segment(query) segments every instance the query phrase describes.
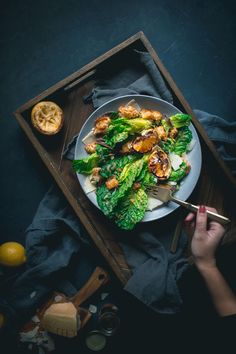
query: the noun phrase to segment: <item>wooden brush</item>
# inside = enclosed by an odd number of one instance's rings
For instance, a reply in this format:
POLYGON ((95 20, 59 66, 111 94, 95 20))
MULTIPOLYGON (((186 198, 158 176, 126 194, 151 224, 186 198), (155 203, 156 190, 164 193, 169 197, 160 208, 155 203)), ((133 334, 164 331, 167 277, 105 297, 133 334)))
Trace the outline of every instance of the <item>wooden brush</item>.
MULTIPOLYGON (((83 328, 92 316, 89 310, 88 310, 79 306, 92 295, 100 286, 104 284, 109 280, 108 273, 100 267, 97 267, 89 279, 83 287, 79 291, 75 296, 71 298, 67 298, 64 294, 58 292, 54 292, 45 304, 40 307, 30 321, 29 321, 20 329, 19 334, 19 338, 21 342, 20 336, 23 336, 28 343, 35 343, 35 337, 40 337, 40 339, 45 332, 43 325, 43 321, 44 315, 49 308, 55 304, 62 305, 55 309, 60 313, 63 318, 64 314, 63 309, 65 312, 69 311, 69 317, 73 315, 72 319, 73 325, 73 331, 65 330, 67 328, 63 325, 58 331, 57 334, 65 336, 72 336, 76 335, 79 328, 83 328), (75 322, 77 327, 75 334, 75 322), (35 331, 34 337, 32 339, 31 337, 35 331), (77 321, 74 321, 75 316, 77 321), (72 307, 70 303, 74 306, 72 307), (36 328, 38 330, 35 332, 36 328), (75 312, 75 308, 76 310, 76 315, 75 312), (69 307, 67 304, 69 303, 69 307)), ((45 316, 46 327, 50 327, 50 318, 48 323, 47 315, 45 316)), ((51 332, 55 333, 53 327, 51 332)))
POLYGON ((108 280, 108 275, 106 271, 99 267, 97 267, 87 282, 77 294, 73 298, 68 298, 64 296, 57 302, 50 305, 46 310, 43 315, 41 323, 42 327, 47 331, 59 335, 67 337, 75 337, 78 331, 82 326, 82 322, 89 316, 90 319, 91 315, 89 311, 80 307, 80 305, 92 295, 101 285, 105 284, 108 280))

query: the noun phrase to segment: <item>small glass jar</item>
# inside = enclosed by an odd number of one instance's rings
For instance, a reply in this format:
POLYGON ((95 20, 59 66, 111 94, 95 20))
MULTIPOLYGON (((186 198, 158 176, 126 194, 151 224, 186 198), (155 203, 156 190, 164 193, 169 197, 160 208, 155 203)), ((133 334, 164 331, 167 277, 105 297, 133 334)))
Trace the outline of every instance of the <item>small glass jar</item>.
POLYGON ((113 304, 108 303, 108 304, 103 305, 99 313, 98 321, 99 323, 99 330, 107 336, 112 336, 117 330, 120 324, 120 320, 118 316, 118 307, 113 304))
POLYGON ((101 351, 106 345, 106 341, 107 343, 106 337, 102 332, 97 330, 93 330, 88 333, 85 340, 86 344, 86 345, 90 350, 95 351, 101 351))

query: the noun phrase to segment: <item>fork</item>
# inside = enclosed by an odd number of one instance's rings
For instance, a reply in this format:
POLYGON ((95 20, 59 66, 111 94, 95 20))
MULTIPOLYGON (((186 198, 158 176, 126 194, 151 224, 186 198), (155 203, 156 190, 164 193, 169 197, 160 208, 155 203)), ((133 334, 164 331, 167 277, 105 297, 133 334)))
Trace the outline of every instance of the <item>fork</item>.
MULTIPOLYGON (((152 186, 154 187, 149 187, 147 188, 147 192, 155 198, 165 203, 166 203, 170 201, 174 202, 180 205, 193 212, 197 212, 199 208, 199 206, 183 201, 175 197, 173 197, 171 189, 167 188, 168 187, 152 186)), ((226 217, 208 210, 206 210, 207 215, 210 219, 218 222, 224 225, 230 223, 230 219, 226 217)))

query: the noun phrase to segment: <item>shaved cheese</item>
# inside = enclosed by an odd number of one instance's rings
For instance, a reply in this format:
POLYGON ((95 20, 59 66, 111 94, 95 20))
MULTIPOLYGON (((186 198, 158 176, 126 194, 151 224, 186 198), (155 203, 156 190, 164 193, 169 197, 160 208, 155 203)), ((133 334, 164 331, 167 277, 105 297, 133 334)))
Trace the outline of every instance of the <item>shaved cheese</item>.
POLYGON ((163 202, 155 198, 149 196, 148 198, 148 202, 146 210, 151 211, 156 208, 161 206, 162 204, 163 206, 163 202))
POLYGON ((141 108, 138 104, 133 98, 132 100, 128 102, 125 106, 125 107, 130 106, 131 106, 137 110, 138 111, 142 110, 141 109, 141 108))
POLYGON ((78 326, 77 319, 77 310, 72 303, 68 302, 69 303, 62 303, 52 304, 45 312, 42 321, 42 325, 44 329, 50 332, 68 337, 73 337, 77 335, 77 330, 78 326))
POLYGON ((172 168, 175 170, 177 170, 179 168, 183 161, 181 157, 179 155, 172 153, 170 153, 169 156, 171 163, 172 168))
POLYGON ((103 300, 110 294, 108 293, 102 293, 101 296, 101 300, 103 300))
POLYGON ((61 295, 57 295, 56 297, 55 295, 54 301, 57 302, 61 301, 63 298, 61 295))
POLYGON ((54 351, 55 349, 55 345, 53 340, 51 336, 47 332, 43 330, 39 330, 39 326, 36 326, 33 330, 25 332, 21 332, 19 333, 20 341, 23 342, 33 343, 37 345, 38 346, 45 348, 47 351, 48 352, 54 351))
POLYGON ((92 143, 96 141, 96 139, 93 132, 93 128, 82 140, 82 142, 86 145, 92 143))
POLYGON ((31 320, 35 323, 39 323, 40 321, 39 317, 36 315, 32 317, 31 320))
POLYGON ((96 186, 95 185, 91 183, 90 178, 90 176, 87 176, 84 182, 84 190, 86 194, 88 194, 96 190, 96 186))
POLYGON ((89 311, 94 314, 97 312, 97 306, 96 306, 92 304, 90 304, 89 307, 89 311))

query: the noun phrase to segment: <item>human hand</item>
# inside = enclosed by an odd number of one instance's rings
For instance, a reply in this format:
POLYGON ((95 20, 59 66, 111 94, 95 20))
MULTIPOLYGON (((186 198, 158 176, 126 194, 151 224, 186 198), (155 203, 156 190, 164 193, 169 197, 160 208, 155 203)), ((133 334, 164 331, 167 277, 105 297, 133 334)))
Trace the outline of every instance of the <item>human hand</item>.
POLYGON ((194 231, 192 240, 191 245, 191 249, 195 264, 200 269, 212 267, 216 266, 215 255, 216 250, 225 232, 224 226, 215 221, 209 221, 208 223, 206 209, 213 212, 218 213, 216 209, 210 207, 200 206, 197 214, 189 213, 185 219, 186 231, 194 231))

